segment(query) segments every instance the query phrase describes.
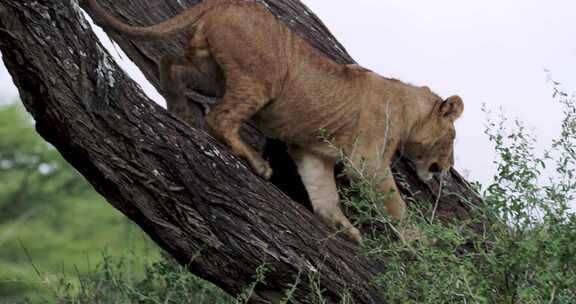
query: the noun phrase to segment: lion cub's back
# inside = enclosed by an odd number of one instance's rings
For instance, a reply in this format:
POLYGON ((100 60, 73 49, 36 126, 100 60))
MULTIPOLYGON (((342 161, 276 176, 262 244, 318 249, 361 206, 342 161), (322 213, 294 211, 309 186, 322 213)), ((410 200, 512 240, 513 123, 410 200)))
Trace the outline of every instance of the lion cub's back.
POLYGON ((250 77, 265 84, 272 97, 276 92, 274 86, 279 87, 289 64, 289 41, 293 35, 288 28, 262 5, 254 2, 244 2, 218 6, 207 13, 202 19, 202 30, 208 41, 212 55, 228 76, 230 72, 246 77, 250 77))

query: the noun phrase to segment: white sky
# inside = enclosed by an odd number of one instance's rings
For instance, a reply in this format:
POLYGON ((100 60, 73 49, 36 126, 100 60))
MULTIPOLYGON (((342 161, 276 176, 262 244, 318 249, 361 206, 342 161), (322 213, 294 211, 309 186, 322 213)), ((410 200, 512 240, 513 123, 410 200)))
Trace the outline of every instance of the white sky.
MULTIPOLYGON (((552 72, 553 78, 563 83, 568 91, 576 90, 576 1, 572 0, 487 0, 479 1, 439 0, 363 0, 347 1, 303 0, 322 20, 359 63, 383 75, 420 85, 427 85, 444 97, 455 94, 463 97, 466 109, 464 115, 457 124, 456 168, 472 179, 487 183, 494 172, 492 148, 484 134, 485 115, 481 110, 482 103, 496 112, 501 106, 510 117, 518 117, 534 130, 543 147, 558 133, 561 107, 553 102, 551 84, 546 82, 545 68, 552 72)), ((0 101, 17 94, 4 67, 0 64, 0 101)), ((154 99, 161 102, 162 98, 138 75, 137 80, 154 99)), ((120 63, 131 74, 139 74, 124 55, 120 63)), ((106 38, 102 41, 109 44, 106 38)))

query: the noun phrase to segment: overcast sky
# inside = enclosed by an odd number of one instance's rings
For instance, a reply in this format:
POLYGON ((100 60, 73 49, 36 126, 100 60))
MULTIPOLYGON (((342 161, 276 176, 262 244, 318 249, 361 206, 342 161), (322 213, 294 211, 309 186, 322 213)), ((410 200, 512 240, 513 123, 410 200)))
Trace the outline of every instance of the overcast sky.
MULTIPOLYGON (((482 104, 495 111, 502 107, 509 117, 518 117, 532 127, 543 148, 558 133, 562 108, 553 102, 551 84, 547 82, 545 70, 550 70, 554 79, 559 80, 570 93, 576 89, 576 0, 505 0, 462 1, 456 0, 361 0, 347 1, 303 0, 327 25, 359 63, 383 75, 420 85, 427 85, 443 97, 456 94, 464 98, 466 110, 457 125, 456 168, 472 179, 487 183, 494 172, 492 148, 483 132, 486 115, 481 110, 482 104)), ((4 67, 0 65, 0 101, 17 94, 4 67)), ((156 100, 161 102, 161 97, 149 87, 124 56, 120 63, 130 74, 134 74, 145 90, 156 100)), ((109 39, 102 40, 109 45, 109 39)))

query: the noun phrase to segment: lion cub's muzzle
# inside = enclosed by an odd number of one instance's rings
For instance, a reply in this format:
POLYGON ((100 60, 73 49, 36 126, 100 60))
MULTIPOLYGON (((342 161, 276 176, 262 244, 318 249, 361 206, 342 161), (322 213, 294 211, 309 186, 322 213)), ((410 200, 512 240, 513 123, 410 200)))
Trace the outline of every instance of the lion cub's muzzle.
POLYGON ((446 175, 446 174, 452 166, 450 163, 442 165, 436 162, 427 163, 423 161, 413 161, 418 176, 422 181, 427 182, 431 180, 435 176, 440 178, 446 175))

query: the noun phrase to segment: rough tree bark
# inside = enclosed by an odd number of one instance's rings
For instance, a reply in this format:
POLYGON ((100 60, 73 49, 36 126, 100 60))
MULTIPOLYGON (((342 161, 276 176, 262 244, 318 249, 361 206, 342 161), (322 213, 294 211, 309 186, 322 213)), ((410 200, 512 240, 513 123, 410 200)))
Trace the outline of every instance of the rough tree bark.
MULTIPOLYGON (((243 163, 198 128, 192 128, 149 100, 112 60, 86 22, 75 0, 0 0, 0 48, 4 61, 20 92, 23 103, 35 119, 38 132, 48 141, 115 207, 139 225, 163 248, 194 273, 216 284, 234 296, 252 281, 256 267, 267 264, 266 285, 259 284, 253 301, 265 303, 269 291, 280 291, 290 287, 299 275, 320 277, 319 284, 328 303, 337 303, 345 289, 357 303, 383 303, 377 288, 370 283, 370 278, 385 268, 385 261, 371 261, 359 254, 355 245, 334 235, 303 206, 293 201, 271 184, 256 177, 243 163)), ((269 9, 328 56, 341 63, 354 62, 317 18, 297 0, 265 0, 269 9)), ((117 15, 134 24, 150 24, 165 19, 198 2, 194 0, 155 0, 121 1, 101 0, 117 15)), ((462 178, 453 170, 444 187, 444 195, 440 196, 438 213, 441 220, 463 221, 470 218, 473 207, 480 200, 462 178)), ((153 83, 158 86, 156 64, 160 55, 180 51, 183 42, 178 39, 159 42, 135 42, 114 36, 115 40, 153 83)), ((394 168, 406 178, 405 193, 416 198, 427 208, 434 204, 438 185, 421 183, 405 160, 400 159, 394 168)), ((276 173, 274 182, 294 198, 303 198, 301 188, 286 187, 299 183, 297 175, 288 173, 286 157, 277 144, 267 149, 276 173)), ((300 284, 292 299, 292 303, 311 303, 316 301, 308 284, 300 284)), ((259 142, 257 133, 248 128, 247 133, 259 142)))

